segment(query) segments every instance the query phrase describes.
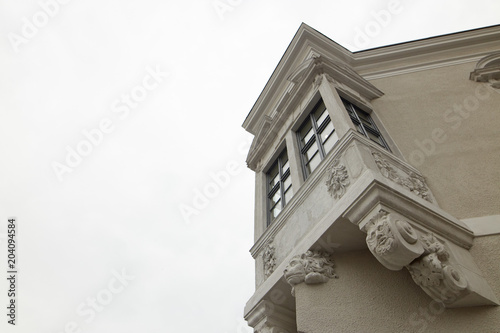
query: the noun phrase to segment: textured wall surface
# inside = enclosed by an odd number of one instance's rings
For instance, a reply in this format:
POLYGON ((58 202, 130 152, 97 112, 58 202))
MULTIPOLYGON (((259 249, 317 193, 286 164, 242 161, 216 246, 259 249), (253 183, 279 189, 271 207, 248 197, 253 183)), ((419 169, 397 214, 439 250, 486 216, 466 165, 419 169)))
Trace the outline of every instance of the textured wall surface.
MULTIPOLYGON (((321 285, 312 285, 300 284, 295 287, 298 331, 309 333, 359 332, 500 332, 500 307, 491 306, 445 309, 426 295, 413 281, 407 270, 391 271, 382 267, 367 250, 334 255, 338 278, 321 285)), ((488 279, 498 296, 499 292, 499 260, 498 247, 499 237, 488 237, 478 241, 474 254, 483 258, 478 260, 482 266, 492 268, 488 279), (489 257, 483 256, 489 252, 489 257), (491 279, 496 279, 495 285, 491 279)))
POLYGON ((500 196, 500 154, 500 90, 487 89, 485 84, 477 83, 469 80, 469 73, 474 69, 476 62, 399 75, 370 81, 385 93, 383 97, 373 101, 375 112, 409 163, 416 167, 423 173, 441 208, 459 219, 500 214, 500 206, 497 201, 500 196), (436 134, 433 140, 433 130, 436 134))

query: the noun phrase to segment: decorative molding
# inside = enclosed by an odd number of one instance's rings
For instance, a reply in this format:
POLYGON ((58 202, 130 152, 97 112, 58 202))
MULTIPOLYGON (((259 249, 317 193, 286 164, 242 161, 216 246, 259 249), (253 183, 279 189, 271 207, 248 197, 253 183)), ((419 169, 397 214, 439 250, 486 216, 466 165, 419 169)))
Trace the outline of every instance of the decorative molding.
POLYGON ((249 313, 245 315, 245 319, 248 323, 248 325, 254 328, 254 332, 259 333, 291 333, 296 332, 296 318, 295 312, 274 303, 268 300, 261 300, 249 313))
POLYGON ((430 195, 429 190, 427 186, 423 177, 414 172, 405 173, 403 170, 404 176, 401 176, 398 172, 387 160, 383 158, 381 154, 377 152, 371 152, 379 169, 382 175, 392 181, 406 188, 411 192, 428 201, 433 202, 430 195))
POLYGON ((315 284, 326 283, 330 278, 339 278, 334 272, 334 262, 329 253, 317 251, 308 251, 300 255, 294 256, 284 270, 284 276, 287 281, 292 287, 292 295, 294 295, 294 286, 303 282, 307 284, 315 284))
POLYGON ((450 255, 443 244, 436 239, 432 233, 421 236, 421 241, 425 249, 424 255, 407 266, 408 269, 415 283, 421 287, 426 293, 436 301, 440 301, 446 304, 451 304, 471 292, 467 289, 468 283, 466 278, 460 270, 449 262, 450 255))
POLYGON ((350 184, 347 170, 344 164, 340 164, 339 159, 335 159, 332 164, 327 170, 327 177, 326 184, 328 191, 333 198, 338 199, 342 197, 345 193, 347 188, 350 184))
POLYGON ((265 248, 262 255, 263 257, 264 270, 264 274, 266 279, 274 272, 276 266, 275 249, 275 248, 272 243, 273 243, 274 239, 270 239, 265 248))
POLYGON ((381 209, 368 223, 363 229, 367 233, 366 242, 369 249, 378 261, 387 268, 391 270, 399 270, 411 263, 414 259, 419 257, 424 252, 424 248, 418 241, 418 236, 416 232, 408 222, 392 217, 390 213, 381 209))
POLYGON ((476 69, 470 73, 469 79, 476 82, 481 82, 488 83, 491 87, 496 89, 500 89, 500 52, 496 52, 485 57, 480 60, 476 65, 476 69))

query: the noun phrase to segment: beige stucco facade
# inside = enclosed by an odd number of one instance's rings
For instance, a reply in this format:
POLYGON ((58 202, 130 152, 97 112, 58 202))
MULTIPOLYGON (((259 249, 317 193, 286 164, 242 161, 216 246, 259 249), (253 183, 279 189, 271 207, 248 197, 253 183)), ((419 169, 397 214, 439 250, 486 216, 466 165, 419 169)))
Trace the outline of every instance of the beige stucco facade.
POLYGON ((303 23, 244 123, 245 129, 255 135, 247 160, 248 165, 256 174, 255 219, 255 243, 250 251, 256 262, 256 291, 245 307, 245 318, 256 332, 500 332, 500 203, 500 26, 493 27, 352 53, 303 23), (297 132, 319 100, 324 102, 338 141, 309 175, 304 172, 304 148, 297 138, 297 132), (288 156, 290 178, 294 194, 274 220, 269 224, 269 170, 285 149, 288 156), (344 105, 343 100, 368 113, 386 142, 387 148, 376 143, 360 131, 344 105))

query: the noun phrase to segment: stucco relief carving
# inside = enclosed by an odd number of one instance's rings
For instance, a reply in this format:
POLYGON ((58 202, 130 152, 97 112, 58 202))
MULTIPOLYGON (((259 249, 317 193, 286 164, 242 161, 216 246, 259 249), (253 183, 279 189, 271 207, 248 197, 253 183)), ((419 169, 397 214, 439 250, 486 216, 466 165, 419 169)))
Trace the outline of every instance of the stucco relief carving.
POLYGON ((332 165, 328 168, 327 173, 327 177, 326 184, 328 191, 330 195, 337 199, 341 197, 345 194, 346 190, 350 183, 347 171, 345 165, 341 164, 338 159, 334 160, 332 165))
POLYGON ((449 261, 450 255, 442 243, 437 240, 432 233, 421 237, 421 241, 425 250, 424 255, 407 266, 414 281, 418 285, 431 297, 436 300, 446 303, 452 303, 462 296, 468 293, 467 289, 468 283, 464 275, 455 267, 449 261))
POLYGON ((419 175, 413 172, 408 173, 401 171, 399 171, 405 175, 401 176, 397 169, 390 164, 387 160, 383 158, 381 154, 377 152, 371 152, 379 169, 383 176, 400 185, 405 187, 413 193, 430 202, 432 202, 427 185, 425 184, 425 180, 419 175))
POLYGON ((366 241, 369 249, 378 261, 387 268, 391 270, 399 270, 411 263, 414 259, 419 257, 424 252, 424 248, 418 241, 418 235, 408 222, 397 219, 393 219, 388 212, 384 210, 380 210, 369 222, 364 228, 367 234, 366 241))
POLYGON ((284 271, 284 276, 287 281, 292 287, 292 295, 294 295, 294 286, 304 282, 307 284, 318 284, 327 282, 330 278, 339 278, 334 272, 334 262, 329 253, 317 251, 308 251, 305 253, 293 257, 289 264, 287 266, 284 271))
POLYGON ((272 243, 274 239, 271 239, 265 248, 263 254, 264 270, 265 278, 267 279, 274 271, 276 266, 275 249, 275 248, 272 243))

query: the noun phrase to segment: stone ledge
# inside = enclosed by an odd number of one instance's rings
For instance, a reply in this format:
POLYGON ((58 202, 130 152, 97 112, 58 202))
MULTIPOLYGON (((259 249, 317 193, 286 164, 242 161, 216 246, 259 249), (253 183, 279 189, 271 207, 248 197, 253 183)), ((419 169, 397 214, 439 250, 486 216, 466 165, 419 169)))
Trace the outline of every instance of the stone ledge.
POLYGON ((493 215, 487 216, 465 219, 461 219, 473 232, 475 237, 486 236, 500 234, 500 215, 493 215))

